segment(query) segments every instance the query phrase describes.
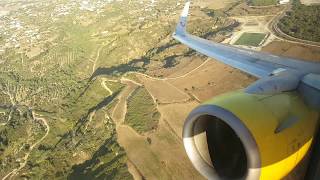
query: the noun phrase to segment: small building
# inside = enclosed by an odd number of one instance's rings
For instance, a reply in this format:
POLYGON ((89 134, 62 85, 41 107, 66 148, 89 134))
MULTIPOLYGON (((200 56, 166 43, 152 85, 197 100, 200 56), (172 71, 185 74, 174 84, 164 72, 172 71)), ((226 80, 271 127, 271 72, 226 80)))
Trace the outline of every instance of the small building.
POLYGON ((290 2, 290 0, 279 0, 279 4, 286 4, 290 2))

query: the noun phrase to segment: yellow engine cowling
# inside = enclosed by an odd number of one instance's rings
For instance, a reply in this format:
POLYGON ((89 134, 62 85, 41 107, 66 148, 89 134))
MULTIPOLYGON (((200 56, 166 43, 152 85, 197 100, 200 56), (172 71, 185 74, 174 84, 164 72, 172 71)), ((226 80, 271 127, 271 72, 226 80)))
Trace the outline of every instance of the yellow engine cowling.
POLYGON ((297 92, 289 92, 273 95, 253 95, 238 91, 213 98, 193 110, 189 115, 184 125, 183 138, 185 148, 188 156, 197 170, 203 175, 209 179, 262 179, 260 180, 280 179, 287 175, 299 162, 305 156, 309 149, 318 124, 319 114, 307 106, 297 92))

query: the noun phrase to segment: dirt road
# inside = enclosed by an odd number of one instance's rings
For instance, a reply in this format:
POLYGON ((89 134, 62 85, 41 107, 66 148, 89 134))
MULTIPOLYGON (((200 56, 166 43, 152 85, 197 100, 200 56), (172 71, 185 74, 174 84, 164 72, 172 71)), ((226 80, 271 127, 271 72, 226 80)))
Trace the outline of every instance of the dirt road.
POLYGON ((2 180, 9 179, 7 178, 11 179, 19 173, 19 171, 25 167, 28 161, 29 156, 33 149, 38 145, 46 138, 49 133, 50 129, 50 127, 45 119, 40 115, 33 112, 32 111, 32 115, 35 121, 39 121, 42 125, 44 125, 46 130, 45 135, 33 144, 30 146, 29 150, 23 158, 24 162, 19 164, 21 165, 18 168, 14 169, 5 176, 2 179, 2 180))

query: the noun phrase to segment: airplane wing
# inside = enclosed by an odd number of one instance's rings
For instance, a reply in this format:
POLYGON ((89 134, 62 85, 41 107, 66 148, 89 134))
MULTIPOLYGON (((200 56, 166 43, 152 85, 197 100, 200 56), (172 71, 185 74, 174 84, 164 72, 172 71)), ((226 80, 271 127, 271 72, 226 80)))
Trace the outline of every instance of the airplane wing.
POLYGON ((190 34, 186 31, 187 19, 190 3, 191 2, 187 2, 185 6, 181 15, 180 20, 173 35, 174 38, 182 43, 195 50, 201 53, 233 67, 241 70, 256 77, 261 78, 271 76, 277 73, 285 71, 290 72, 295 74, 299 74, 300 77, 307 74, 312 73, 320 73, 320 64, 311 62, 302 61, 290 58, 273 55, 268 53, 258 52, 241 48, 234 47, 232 46, 213 42, 190 34))

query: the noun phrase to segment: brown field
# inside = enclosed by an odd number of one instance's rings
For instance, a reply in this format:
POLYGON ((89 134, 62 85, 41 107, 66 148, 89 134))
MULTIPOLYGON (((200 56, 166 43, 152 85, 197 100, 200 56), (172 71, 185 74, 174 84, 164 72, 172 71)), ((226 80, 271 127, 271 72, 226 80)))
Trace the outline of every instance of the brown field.
POLYGON ((282 6, 263 7, 251 7, 245 2, 243 2, 231 9, 228 13, 231 16, 245 16, 250 15, 248 16, 256 15, 260 15, 264 16, 269 15, 274 15, 280 12, 284 7, 282 6))
POLYGON ((155 70, 148 72, 148 74, 156 74, 156 75, 170 78, 174 78, 176 77, 183 76, 187 73, 193 70, 200 65, 201 65, 202 62, 204 62, 203 58, 197 57, 198 56, 194 56, 190 57, 184 57, 184 58, 179 60, 179 62, 176 66, 169 68, 162 68, 160 69, 158 68, 155 70))
POLYGON ((138 135, 133 129, 126 126, 120 126, 117 131, 118 133, 118 141, 125 149, 129 158, 139 170, 141 173, 141 175, 147 179, 203 179, 193 167, 187 158, 182 145, 177 139, 164 124, 162 120, 160 120, 159 128, 156 132, 152 133, 148 136, 151 140, 151 144, 148 143, 146 139, 148 137, 138 135))
POLYGON ((238 70, 236 70, 221 63, 213 60, 208 60, 205 65, 198 69, 198 70, 191 73, 188 76, 184 78, 169 80, 172 84, 182 90, 189 92, 193 94, 201 101, 207 100, 212 97, 223 93, 229 91, 240 89, 245 87, 252 82, 254 79, 243 73, 238 70))
POLYGON ((295 58, 306 60, 316 61, 320 61, 320 47, 310 46, 293 43, 286 42, 280 41, 274 41, 262 48, 262 51, 269 52, 271 52, 275 54, 295 58))
POLYGON ((145 86, 149 92, 154 98, 158 100, 159 103, 167 103, 182 102, 187 101, 190 97, 185 93, 178 89, 174 86, 170 85, 167 81, 161 80, 157 80, 151 79, 147 77, 142 76, 138 76, 140 80, 145 86))
POLYGON ((182 103, 171 104, 165 105, 161 105, 158 107, 164 121, 168 123, 168 124, 172 129, 176 135, 180 138, 182 138, 182 132, 184 121, 190 111, 198 105, 200 104, 194 101, 190 101, 192 102, 182 103))
POLYGON ((220 9, 224 8, 228 5, 237 1, 238 0, 229 0, 217 1, 207 0, 203 0, 201 1, 195 1, 194 0, 193 5, 203 7, 207 7, 211 9, 220 9))
POLYGON ((320 0, 301 0, 301 3, 305 5, 311 5, 316 4, 320 4, 320 0))

